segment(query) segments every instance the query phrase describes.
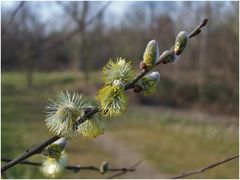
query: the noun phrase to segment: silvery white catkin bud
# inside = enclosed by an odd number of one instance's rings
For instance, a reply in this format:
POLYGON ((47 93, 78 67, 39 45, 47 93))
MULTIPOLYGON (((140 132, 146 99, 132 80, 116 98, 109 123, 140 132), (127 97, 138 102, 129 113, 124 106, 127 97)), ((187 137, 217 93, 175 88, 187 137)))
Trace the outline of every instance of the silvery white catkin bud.
POLYGON ((187 46, 189 39, 188 33, 186 31, 182 31, 177 35, 175 43, 175 51, 176 55, 180 55, 184 50, 187 46))
POLYGON ((148 67, 153 67, 151 66, 155 65, 156 62, 159 55, 159 51, 158 44, 156 40, 152 40, 147 44, 143 57, 143 61, 146 65, 148 67))
POLYGON ((60 150, 64 150, 67 144, 67 139, 64 137, 61 138, 57 140, 52 144, 55 144, 57 145, 62 149, 60 150))
POLYGON ((157 85, 160 80, 160 73, 158 72, 152 72, 152 73, 148 75, 149 79, 153 80, 157 85))
POLYGON ((158 72, 152 72, 151 74, 147 75, 141 79, 141 84, 143 88, 144 92, 144 95, 150 95, 156 92, 157 88, 159 84, 160 78, 160 73, 158 72))
MULTIPOLYGON (((176 54, 172 54, 168 56, 162 61, 164 63, 162 64, 170 63, 174 63, 177 59, 177 55, 176 54)), ((163 52, 161 56, 163 56, 170 51, 167 50, 163 52)))
POLYGON ((100 166, 99 170, 101 174, 104 174, 108 169, 108 162, 106 161, 104 161, 100 166))
POLYGON ((122 81, 120 80, 114 80, 113 85, 113 86, 117 86, 121 88, 124 88, 124 85, 122 81))
POLYGON ((61 138, 57 140, 50 145, 45 148, 42 152, 42 154, 46 156, 50 155, 52 151, 56 151, 57 150, 53 148, 54 146, 52 145, 56 145, 58 146, 57 151, 63 151, 65 148, 67 144, 67 141, 65 137, 64 137, 62 138, 61 138))

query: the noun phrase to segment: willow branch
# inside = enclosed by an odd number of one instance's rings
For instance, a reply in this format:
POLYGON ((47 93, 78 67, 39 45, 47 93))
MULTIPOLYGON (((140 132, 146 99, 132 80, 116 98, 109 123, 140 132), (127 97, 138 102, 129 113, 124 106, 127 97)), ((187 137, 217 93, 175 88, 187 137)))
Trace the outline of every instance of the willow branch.
POLYGON ((178 179, 190 176, 196 174, 202 173, 213 168, 225 163, 235 159, 238 158, 239 158, 239 154, 232 156, 220 161, 210 164, 200 169, 188 172, 185 172, 180 175, 170 178, 171 179, 178 179))
MULTIPOLYGON (((36 146, 30 150, 25 151, 24 153, 11 161, 7 163, 1 168, 1 172, 3 172, 19 163, 32 156, 33 155, 40 153, 41 153, 42 150, 49 145, 60 138, 59 136, 53 136, 42 143, 36 146)), ((76 123, 79 124, 83 123, 84 122, 93 115, 99 111, 98 108, 94 108, 96 109, 93 109, 87 113, 82 118, 78 119, 76 123)))
MULTIPOLYGON (((25 152, 21 155, 11 161, 7 163, 1 168, 1 172, 3 172, 17 164, 32 156, 32 155, 40 153, 43 149, 61 137, 55 136, 53 136, 37 146, 28 151, 25 152)), ((168 50, 168 52, 163 55, 160 55, 155 66, 151 69, 144 71, 137 75, 132 81, 128 83, 124 86, 124 90, 127 90, 133 88, 133 87, 137 82, 139 80, 150 71, 155 67, 159 65, 162 61, 173 53, 173 52, 172 48, 168 50)), ((88 112, 82 117, 77 120, 75 126, 76 127, 80 124, 84 122, 95 114, 99 112, 101 110, 97 107, 94 108, 88 112)), ((190 33, 189 38, 192 38, 199 34, 201 32, 201 28, 205 26, 207 22, 207 19, 204 19, 202 23, 199 25, 190 33)))
POLYGON ((3 172, 17 164, 18 164, 28 158, 35 154, 36 154, 40 153, 43 149, 61 137, 55 136, 53 136, 42 143, 34 147, 30 150, 27 150, 21 155, 11 161, 7 163, 3 166, 1 168, 1 172, 3 172))
MULTIPOLYGON (((139 80, 150 71, 157 66, 164 60, 170 56, 175 53, 174 50, 174 46, 170 48, 167 52, 168 53, 165 53, 159 56, 155 65, 156 66, 152 66, 154 67, 148 70, 146 70, 142 72, 133 79, 132 81, 125 85, 125 90, 133 88, 133 87, 137 82, 139 80)), ((189 34, 189 38, 192 38, 198 35, 199 33, 200 35, 201 29, 202 27, 206 26, 206 25, 208 21, 208 19, 204 19, 201 24, 200 24, 189 34)))
MULTIPOLYGON (((127 169, 122 169, 121 172, 119 172, 113 175, 106 178, 107 179, 112 179, 120 176, 126 173, 127 171, 128 173, 127 169)), ((143 161, 141 160, 137 162, 130 167, 128 168, 130 169, 134 169, 143 161)))
MULTIPOLYGON (((76 165, 71 165, 65 166, 65 169, 68 170, 72 170, 74 172, 78 172, 82 170, 88 170, 100 172, 100 168, 99 168, 95 166, 83 166, 78 164, 76 165)), ((119 171, 124 172, 122 171, 127 172, 131 172, 135 171, 134 167, 129 167, 131 168, 108 168, 107 167, 106 172, 115 172, 119 171)), ((42 166, 42 163, 33 161, 26 161, 26 160, 21 162, 18 164, 27 165, 40 167, 38 166, 42 166)), ((9 162, 13 160, 6 158, 5 158, 1 158, 1 161, 4 162, 9 162)))

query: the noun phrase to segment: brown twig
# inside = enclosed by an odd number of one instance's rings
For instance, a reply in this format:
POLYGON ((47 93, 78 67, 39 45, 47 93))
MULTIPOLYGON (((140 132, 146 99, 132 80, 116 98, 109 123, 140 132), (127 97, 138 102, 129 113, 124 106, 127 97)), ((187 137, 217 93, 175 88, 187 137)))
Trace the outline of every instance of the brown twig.
POLYGON ((50 144, 57 140, 58 139, 60 138, 57 136, 53 136, 42 143, 36 146, 30 150, 25 151, 24 153, 11 161, 7 163, 3 166, 1 168, 1 172, 3 172, 15 165, 18 164, 28 158, 35 154, 38 154, 40 152, 46 147, 50 144))
MULTIPOLYGON (((18 157, 7 163, 1 168, 1 172, 3 172, 17 164, 32 156, 32 155, 40 153, 43 149, 61 137, 55 136, 53 136, 37 146, 28 151, 23 153, 23 154, 18 156, 18 157)), ((171 49, 164 55, 160 55, 155 66, 151 69, 144 71, 138 74, 132 81, 128 83, 124 86, 124 90, 127 90, 133 88, 133 87, 137 82, 140 79, 151 70, 158 65, 166 58, 173 53, 171 49)), ((76 127, 80 124, 86 121, 86 119, 90 118, 96 113, 100 111, 98 107, 95 107, 85 115, 76 121, 75 127, 76 127)), ((201 24, 190 33, 191 37, 190 38, 194 37, 200 33, 196 34, 196 32, 206 25, 206 18, 201 24)))
MULTIPOLYGON (((69 165, 64 167, 66 168, 64 169, 71 170, 74 172, 78 172, 82 170, 88 170, 100 172, 100 168, 99 168, 95 166, 90 166, 74 165, 69 165)), ((107 167, 106 172, 114 172, 118 171, 131 172, 135 171, 134 167, 129 167, 131 168, 108 168, 107 167)), ((41 166, 42 164, 43 163, 32 161, 25 161, 27 160, 20 162, 19 164, 35 166, 41 166)), ((13 160, 6 158, 5 158, 1 158, 1 161, 4 162, 9 162, 13 160)))
POLYGON ((204 167, 203 168, 188 172, 185 172, 180 175, 170 178, 171 179, 178 179, 182 178, 196 174, 202 173, 210 169, 225 163, 237 158, 239 158, 239 154, 232 156, 220 161, 210 164, 204 167))
MULTIPOLYGON (((120 176, 126 173, 127 171, 127 169, 122 169, 121 172, 115 174, 106 178, 107 179, 112 179, 120 176)), ((143 161, 141 160, 137 162, 130 167, 129 168, 129 169, 133 169, 134 167, 134 169, 143 161)))
POLYGON ((14 11, 10 19, 6 25, 5 28, 2 29, 2 35, 3 37, 8 28, 12 23, 15 17, 19 10, 23 7, 24 3, 24 1, 21 1, 17 7, 14 11))

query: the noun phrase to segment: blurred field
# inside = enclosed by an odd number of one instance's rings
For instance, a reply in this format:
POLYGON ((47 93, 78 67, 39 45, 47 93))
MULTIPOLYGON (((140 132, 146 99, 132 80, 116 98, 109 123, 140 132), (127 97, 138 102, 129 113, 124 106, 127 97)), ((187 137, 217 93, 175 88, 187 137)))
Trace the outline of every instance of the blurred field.
MULTIPOLYGON (((122 148, 127 148, 131 149, 131 153, 136 153, 144 162, 148 162, 162 177, 169 177, 177 175, 184 171, 197 169, 208 164, 225 158, 231 155, 238 153, 238 118, 236 117, 217 115, 206 115, 199 118, 194 112, 190 113, 179 113, 179 110, 172 109, 153 106, 142 106, 131 103, 126 113, 119 118, 109 121, 106 134, 120 144, 122 148)), ((89 83, 84 83, 81 73, 69 72, 41 73, 34 73, 34 87, 30 89, 26 88, 25 78, 23 73, 4 72, 2 75, 2 92, 1 96, 2 114, 1 118, 2 120, 1 128, 2 132, 2 157, 14 157, 29 148, 46 139, 50 134, 46 128, 44 122, 44 109, 48 98, 54 98, 56 91, 61 90, 77 91, 88 95, 92 100, 95 95, 94 93, 100 85, 98 78, 98 73, 92 73, 89 83)), ((120 166, 115 159, 124 158, 131 158, 131 154, 126 155, 126 157, 116 157, 118 153, 109 151, 108 148, 101 145, 101 137, 97 140, 92 140, 76 137, 69 143, 67 150, 69 153, 69 164, 94 165, 98 165, 105 160, 109 161, 111 166, 120 166)), ((200 175, 190 176, 190 178, 238 178, 239 170, 238 161, 234 160, 200 175)), ((18 165, 6 172, 9 178, 44 178, 38 171, 37 167, 29 167, 22 165, 18 165)), ((102 176, 95 172, 86 171, 86 172, 73 173, 68 171, 60 178, 103 178, 108 176, 102 176)), ((136 177, 134 172, 120 177, 127 177, 132 178, 136 177)), ((30 159, 41 161, 41 156, 36 156, 30 159)))

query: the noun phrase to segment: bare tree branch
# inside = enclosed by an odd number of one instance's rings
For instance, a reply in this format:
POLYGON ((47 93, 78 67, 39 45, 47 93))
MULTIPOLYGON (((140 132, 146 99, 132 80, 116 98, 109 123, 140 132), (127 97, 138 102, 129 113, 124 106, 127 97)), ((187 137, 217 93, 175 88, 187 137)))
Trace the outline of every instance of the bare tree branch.
MULTIPOLYGON (((76 35, 80 32, 81 32, 81 28, 78 27, 66 36, 61 39, 54 42, 50 45, 48 46, 44 46, 40 49, 31 54, 25 58, 25 60, 38 57, 39 56, 52 50, 62 45, 73 38, 76 35)), ((104 12, 111 3, 112 2, 109 2, 101 8, 97 13, 96 15, 91 18, 86 22, 85 22, 84 26, 86 27, 93 23, 97 18, 98 17, 104 12)), ((24 62, 23 60, 22 62, 24 62)))
MULTIPOLYGON (((71 165, 65 166, 65 169, 70 170, 71 170, 76 173, 77 172, 78 172, 82 170, 90 170, 100 172, 100 168, 95 166, 82 166, 78 164, 79 165, 71 165)), ((135 165, 134 167, 127 168, 108 168, 107 167, 106 172, 114 172, 118 171, 125 172, 132 172, 136 170, 135 168, 134 170, 135 165)), ((35 166, 41 166, 42 164, 43 163, 32 161, 25 161, 27 160, 20 162, 19 164, 35 166)), ((6 158, 1 158, 1 161, 5 162, 9 162, 13 160, 6 158)))
POLYGON ((188 172, 183 172, 181 175, 170 178, 171 179, 178 179, 182 178, 196 174, 202 173, 210 169, 225 163, 235 159, 238 158, 239 158, 239 154, 232 156, 220 161, 210 164, 200 169, 188 172))
MULTIPOLYGON (((71 8, 63 3, 62 1, 56 1, 57 4, 64 10, 65 14, 69 15, 79 26, 81 24, 81 19, 83 19, 85 18, 83 17, 82 16, 80 20, 79 18, 78 20, 78 14, 77 3, 76 5, 75 3, 73 8, 71 8)), ((76 2, 71 2, 74 3, 76 2)))
MULTIPOLYGON (((81 21, 84 19, 85 19, 87 12, 83 10, 85 9, 86 11, 87 7, 83 8, 82 14, 80 18, 77 17, 77 14, 74 9, 72 9, 69 7, 65 5, 60 1, 56 1, 56 3, 57 3, 63 8, 64 12, 70 16, 71 17, 72 17, 75 22, 79 25, 81 25, 81 21)), ((91 24, 100 16, 101 16, 102 13, 110 6, 112 2, 110 1, 108 2, 93 16, 86 22, 85 23, 84 25, 87 26, 91 24)), ((85 5, 86 7, 86 4, 85 5)))
POLYGON ((23 7, 24 3, 24 1, 21 1, 17 7, 14 11, 10 19, 4 28, 3 30, 2 28, 2 35, 3 37, 8 28, 10 26, 14 19, 19 10, 23 7))
MULTIPOLYGON (((53 136, 42 143, 38 145, 30 150, 25 152, 21 155, 18 156, 18 157, 7 163, 1 168, 1 172, 3 172, 10 168, 35 154, 36 154, 40 153, 43 149, 61 137, 55 136, 53 136)), ((155 66, 151 69, 146 70, 140 73, 130 82, 125 85, 124 88, 125 91, 134 87, 134 86, 137 82, 140 79, 146 74, 161 63, 164 60, 170 56, 173 52, 171 49, 168 52, 163 55, 160 55, 155 66)), ((77 120, 75 125, 73 126, 75 127, 84 122, 95 114, 99 112, 100 110, 97 106, 87 113, 82 117, 77 120)), ((200 33, 201 32, 195 33, 198 31, 203 27, 206 25, 207 20, 206 19, 190 33, 189 38, 190 38, 194 37, 200 33)))
POLYGON ((112 2, 110 1, 104 5, 94 16, 87 21, 85 25, 89 25, 95 21, 99 16, 101 16, 102 13, 110 6, 112 2))

